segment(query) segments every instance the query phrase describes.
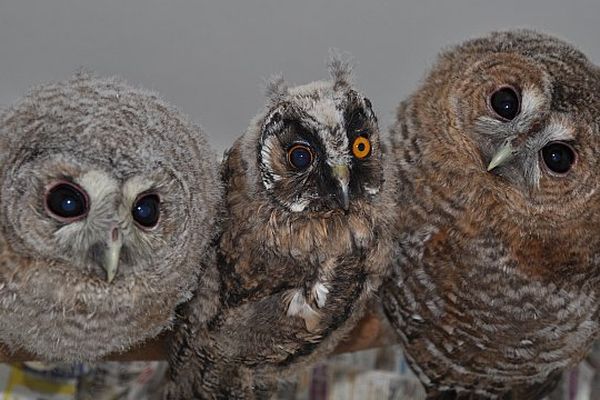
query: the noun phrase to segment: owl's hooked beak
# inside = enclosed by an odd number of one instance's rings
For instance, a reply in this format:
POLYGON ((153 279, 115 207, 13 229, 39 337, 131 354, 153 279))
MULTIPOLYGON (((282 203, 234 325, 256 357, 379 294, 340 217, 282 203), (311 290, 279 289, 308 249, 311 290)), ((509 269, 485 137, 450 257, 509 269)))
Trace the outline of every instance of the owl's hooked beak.
POLYGON ((488 172, 492 170, 497 167, 501 166, 505 164, 512 159, 515 153, 515 150, 512 145, 510 141, 506 141, 496 152, 488 165, 487 170, 488 172))
POLYGON ((112 228, 111 234, 109 240, 107 244, 107 248, 104 254, 102 265, 106 272, 106 279, 108 283, 112 282, 117 272, 121 249, 122 247, 122 236, 118 228, 112 228))
POLYGON ((349 208, 349 188, 350 172, 348 166, 343 164, 340 164, 332 166, 332 176, 337 182, 336 198, 341 207, 347 212, 349 208))

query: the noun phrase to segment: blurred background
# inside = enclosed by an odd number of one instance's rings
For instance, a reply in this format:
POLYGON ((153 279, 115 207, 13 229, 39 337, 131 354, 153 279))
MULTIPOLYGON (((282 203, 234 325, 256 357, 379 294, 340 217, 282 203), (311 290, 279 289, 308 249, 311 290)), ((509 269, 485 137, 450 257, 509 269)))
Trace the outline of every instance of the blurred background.
POLYGON ((102 74, 118 74, 134 84, 157 90, 203 126, 219 153, 244 131, 252 116, 263 106, 262 83, 270 75, 281 72, 293 84, 328 78, 325 66, 328 49, 334 47, 352 54, 356 59, 357 84, 373 102, 383 127, 390 125, 395 105, 417 85, 441 48, 490 31, 514 27, 530 27, 552 33, 576 44, 596 62, 600 61, 600 2, 596 0, 573 1, 557 0, 513 0, 491 1, 465 0, 442 1, 424 0, 405 1, 381 0, 357 1, 263 1, 131 0, 88 1, 76 0, 0 0, 0 105, 10 103, 32 85, 66 78, 82 66, 102 74))
MULTIPOLYGON (((221 153, 244 131, 250 120, 263 105, 262 85, 271 74, 282 73, 289 82, 299 84, 328 77, 325 65, 329 48, 336 48, 354 55, 358 87, 372 100, 384 129, 390 125, 396 105, 415 88, 442 48, 493 30, 512 28, 535 28, 556 35, 575 44, 595 62, 600 64, 600 0, 513 0, 491 1, 466 0, 362 1, 259 1, 135 0, 84 1, 80 0, 0 0, 0 108, 17 99, 32 85, 67 78, 81 67, 105 75, 120 75, 133 84, 156 90, 203 126, 216 150, 221 153)), ((164 363, 147 363, 53 366, 35 364, 0 365, 0 399, 83 399, 144 399, 153 393, 164 369, 164 363)), ((399 347, 393 347, 337 356, 299 374, 291 383, 282 384, 279 399, 424 399, 423 390, 407 367, 399 347)), ((600 348, 584 362, 566 374, 551 400, 600 399, 600 380, 595 371, 600 367, 600 348)))

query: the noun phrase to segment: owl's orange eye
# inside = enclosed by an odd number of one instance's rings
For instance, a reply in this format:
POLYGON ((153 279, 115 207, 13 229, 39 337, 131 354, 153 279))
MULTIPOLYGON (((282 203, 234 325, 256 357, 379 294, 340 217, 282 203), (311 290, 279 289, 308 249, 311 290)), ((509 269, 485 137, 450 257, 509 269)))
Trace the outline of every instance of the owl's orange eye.
POLYGON ((360 136, 354 140, 352 147, 352 151, 354 156, 359 159, 363 159, 367 157, 370 153, 371 149, 371 143, 366 137, 360 136))

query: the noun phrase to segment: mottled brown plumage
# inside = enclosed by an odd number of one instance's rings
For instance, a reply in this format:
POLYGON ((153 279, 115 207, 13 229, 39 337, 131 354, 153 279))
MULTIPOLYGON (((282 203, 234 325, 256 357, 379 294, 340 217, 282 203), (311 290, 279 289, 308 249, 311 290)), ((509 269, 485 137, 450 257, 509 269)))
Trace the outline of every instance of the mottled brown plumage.
POLYGON ((387 189, 396 193, 398 253, 394 265, 394 278, 384 286, 383 299, 388 316, 399 334, 414 369, 433 398, 539 398, 560 371, 583 359, 598 331, 600 263, 600 197, 598 176, 600 147, 600 78, 598 70, 582 53, 558 39, 528 31, 496 33, 466 43, 443 53, 421 87, 406 101, 401 104, 391 134, 392 147, 390 157, 399 186, 387 189))
POLYGON ((315 360, 331 351, 360 318, 368 301, 380 285, 390 246, 384 247, 389 235, 384 233, 382 197, 379 192, 383 177, 378 127, 370 103, 350 85, 347 66, 335 60, 332 64, 332 80, 289 88, 280 80, 270 85, 270 100, 265 110, 257 116, 244 136, 237 141, 225 157, 223 174, 226 188, 226 214, 218 251, 222 286, 221 310, 209 321, 207 331, 196 329, 197 309, 202 304, 196 300, 187 308, 172 345, 170 379, 165 398, 256 398, 269 393, 272 377, 315 360), (367 156, 359 158, 361 147, 353 150, 357 137, 369 138, 371 148, 367 156), (302 168, 306 153, 292 152, 298 144, 310 149, 312 163, 302 168))

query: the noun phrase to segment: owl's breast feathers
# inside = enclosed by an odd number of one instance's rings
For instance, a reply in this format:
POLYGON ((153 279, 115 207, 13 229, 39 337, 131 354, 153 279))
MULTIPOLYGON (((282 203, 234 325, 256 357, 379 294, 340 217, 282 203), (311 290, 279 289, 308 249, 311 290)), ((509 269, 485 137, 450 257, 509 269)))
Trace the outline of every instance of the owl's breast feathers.
MULTIPOLYGON (((497 235, 484 228, 475 235, 457 230, 456 225, 437 228, 427 227, 420 231, 405 234, 392 286, 388 285, 384 288, 387 312, 406 346, 409 359, 425 384, 434 387, 449 387, 469 391, 479 388, 498 393, 517 386, 545 382, 550 374, 568 367, 582 358, 596 336, 599 328, 597 294, 598 278, 569 272, 566 264, 549 264, 542 262, 523 265, 523 261, 543 250, 533 242, 528 247, 512 248, 497 235), (554 274, 538 273, 540 268, 554 268, 554 274)), ((580 262, 575 251, 559 259, 548 250, 549 262, 580 262)))
POLYGON ((0 233, 0 319, 5 322, 0 327, 0 335, 3 343, 13 349, 21 348, 47 360, 68 360, 96 359, 116 350, 121 350, 150 337, 154 337, 173 322, 171 315, 174 305, 168 298, 177 299, 184 292, 174 284, 174 280, 182 280, 176 275, 162 280, 171 284, 173 291, 171 296, 162 294, 159 290, 144 290, 146 286, 154 283, 146 279, 143 286, 134 276, 109 285, 84 271, 74 270, 70 264, 55 260, 31 258, 16 252, 0 233), (19 335, 23 332, 29 332, 25 340, 19 335), (40 351, 40 343, 43 344, 44 352, 40 351))
POLYGON ((388 246, 383 245, 389 236, 382 233, 382 224, 377 223, 379 216, 368 201, 353 201, 347 214, 342 211, 290 213, 271 200, 258 182, 254 182, 247 174, 241 172, 247 169, 242 160, 238 149, 235 145, 230 152, 225 165, 226 197, 228 213, 219 248, 224 288, 229 305, 233 306, 274 295, 283 295, 282 299, 286 304, 288 316, 298 316, 304 318, 308 330, 313 332, 334 325, 333 320, 355 311, 362 312, 365 295, 370 296, 379 287, 383 273, 387 270, 388 246))
POLYGON ((318 281, 325 281, 331 299, 335 290, 351 292, 356 287, 366 285, 370 291, 375 290, 386 267, 387 247, 379 245, 379 241, 386 238, 378 221, 380 217, 373 206, 366 201, 353 201, 347 214, 342 209, 325 212, 311 212, 291 213, 269 199, 259 182, 251 182, 238 149, 236 145, 230 152, 224 166, 224 175, 227 191, 226 198, 228 213, 219 248, 225 284, 230 298, 233 303, 255 299, 295 288, 304 288, 318 292, 319 287, 311 287, 318 281))
POLYGON ((482 391, 492 396, 520 385, 544 384, 553 373, 580 361, 599 332, 600 238, 593 234, 594 210, 588 210, 557 222, 557 215, 543 216, 546 211, 529 202, 526 197, 477 166, 467 162, 462 171, 441 160, 441 142, 410 131, 404 123, 399 123, 394 133, 397 176, 399 180, 396 190, 398 200, 406 199, 408 206, 398 207, 398 252, 394 261, 394 278, 384 289, 386 311, 405 345, 411 363, 425 386, 453 388, 460 392, 482 391))

